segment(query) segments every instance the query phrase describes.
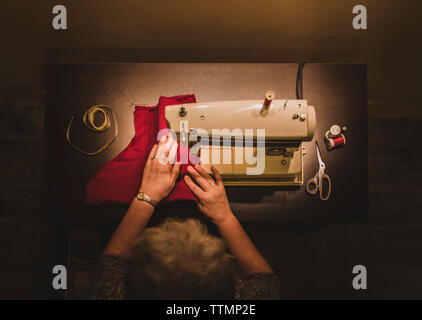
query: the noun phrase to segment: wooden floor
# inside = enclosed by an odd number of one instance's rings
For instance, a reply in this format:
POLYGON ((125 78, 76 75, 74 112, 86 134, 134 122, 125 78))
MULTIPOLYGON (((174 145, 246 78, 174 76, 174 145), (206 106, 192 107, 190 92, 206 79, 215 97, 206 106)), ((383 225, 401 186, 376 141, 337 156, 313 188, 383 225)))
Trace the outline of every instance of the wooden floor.
MULTIPOLYGON (((422 184, 422 172, 421 151, 416 144, 422 121, 369 119, 369 151, 370 209, 368 221, 320 226, 269 224, 245 224, 246 228, 251 237, 275 269, 282 283, 282 298, 422 298, 422 184), (352 290, 352 267, 359 264, 366 265, 368 272, 368 290, 352 290)), ((70 287, 66 294, 66 298, 83 298, 87 296, 92 282, 92 274, 95 267, 95 259, 101 251, 113 226, 74 226, 70 231, 64 226, 52 226, 45 220, 43 210, 43 159, 44 103, 42 94, 32 93, 18 93, 14 97, 3 93, 0 108, 0 206, 0 238, 2 253, 0 259, 0 298, 62 298, 60 294, 51 293, 51 258, 63 254, 70 265, 70 287), (70 249, 70 254, 57 251, 55 242, 59 237, 70 249)))

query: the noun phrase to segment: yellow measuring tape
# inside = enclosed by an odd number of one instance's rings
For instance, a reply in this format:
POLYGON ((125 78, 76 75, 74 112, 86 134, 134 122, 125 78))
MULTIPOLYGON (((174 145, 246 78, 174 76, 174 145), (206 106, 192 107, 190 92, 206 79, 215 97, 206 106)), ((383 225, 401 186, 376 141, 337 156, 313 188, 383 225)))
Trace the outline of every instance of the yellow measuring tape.
POLYGON ((102 147, 96 151, 92 152, 87 152, 76 146, 71 142, 70 137, 70 131, 71 127, 74 117, 72 117, 67 128, 66 135, 66 139, 69 144, 75 149, 83 154, 91 156, 96 155, 103 151, 111 145, 118 135, 118 130, 116 118, 112 108, 105 105, 95 105, 86 110, 83 116, 83 122, 86 127, 91 130, 95 132, 99 132, 106 131, 111 125, 110 116, 106 113, 105 109, 109 110, 112 115, 114 120, 115 132, 112 138, 102 147), (101 112, 104 116, 104 122, 100 126, 96 126, 94 122, 94 117, 97 112, 101 112))

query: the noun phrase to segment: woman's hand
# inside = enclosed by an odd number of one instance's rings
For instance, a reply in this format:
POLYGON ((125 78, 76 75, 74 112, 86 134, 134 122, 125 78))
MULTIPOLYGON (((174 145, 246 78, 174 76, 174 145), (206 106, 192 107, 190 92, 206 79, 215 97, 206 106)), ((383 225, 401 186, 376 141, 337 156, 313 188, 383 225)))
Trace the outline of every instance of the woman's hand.
POLYGON ((158 145, 154 145, 149 154, 144 171, 141 186, 139 191, 144 193, 151 197, 151 199, 157 203, 166 197, 174 187, 177 178, 180 172, 180 163, 172 164, 176 158, 177 150, 177 142, 170 136, 163 136, 158 145))
POLYGON ((211 166, 211 168, 216 180, 215 180, 208 174, 204 168, 197 164, 194 168, 190 166, 188 168, 189 177, 187 174, 184 178, 186 183, 189 188, 195 195, 198 199, 198 206, 202 213, 210 219, 214 224, 219 225, 225 222, 225 221, 233 216, 226 194, 221 175, 215 167, 211 166), (191 179, 195 179, 195 182, 191 179))
POLYGON ((266 261, 254 245, 240 224, 231 211, 222 180, 221 176, 216 168, 211 165, 211 170, 215 177, 215 181, 199 164, 194 167, 196 168, 188 167, 188 172, 190 176, 186 175, 184 179, 189 188, 196 196, 199 199, 198 204, 199 209, 215 224, 216 224, 220 234, 227 244, 230 251, 236 258, 241 273, 245 276, 260 273, 274 273, 271 267, 266 261))

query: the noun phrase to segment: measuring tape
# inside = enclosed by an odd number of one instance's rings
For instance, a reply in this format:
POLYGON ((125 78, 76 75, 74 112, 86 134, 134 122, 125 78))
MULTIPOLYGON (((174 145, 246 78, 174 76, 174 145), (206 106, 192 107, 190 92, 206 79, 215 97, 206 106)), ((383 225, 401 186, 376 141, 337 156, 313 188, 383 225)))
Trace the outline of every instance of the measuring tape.
POLYGON ((83 122, 86 127, 91 130, 95 132, 99 132, 106 131, 111 125, 111 121, 109 116, 104 109, 110 110, 114 120, 115 132, 112 138, 102 147, 96 151, 92 152, 88 152, 83 150, 72 143, 70 137, 70 131, 71 127, 74 117, 72 116, 66 131, 66 139, 69 144, 75 149, 83 154, 91 156, 96 155, 108 148, 111 145, 118 135, 118 129, 116 119, 114 112, 111 107, 104 105, 95 105, 86 110, 83 116, 83 122), (101 112, 104 116, 104 122, 100 126, 96 126, 94 122, 94 117, 97 112, 101 112))

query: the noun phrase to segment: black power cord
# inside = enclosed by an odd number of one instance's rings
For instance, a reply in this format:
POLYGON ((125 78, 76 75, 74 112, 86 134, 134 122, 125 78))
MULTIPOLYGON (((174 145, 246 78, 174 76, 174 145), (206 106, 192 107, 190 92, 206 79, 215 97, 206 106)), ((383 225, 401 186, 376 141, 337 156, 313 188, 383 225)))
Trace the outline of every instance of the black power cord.
POLYGON ((296 96, 298 100, 302 100, 303 98, 303 69, 305 64, 304 62, 300 62, 298 67, 296 83, 296 96))

